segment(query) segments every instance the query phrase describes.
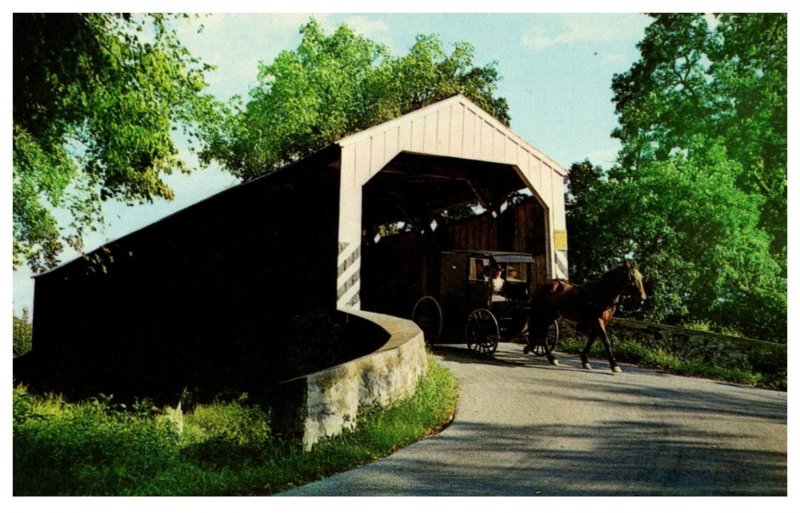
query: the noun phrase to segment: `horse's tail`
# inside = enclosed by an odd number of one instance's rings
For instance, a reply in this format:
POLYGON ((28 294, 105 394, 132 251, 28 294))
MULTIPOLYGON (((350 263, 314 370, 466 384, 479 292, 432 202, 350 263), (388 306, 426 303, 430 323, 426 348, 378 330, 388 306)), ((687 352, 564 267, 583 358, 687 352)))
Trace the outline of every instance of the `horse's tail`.
POLYGON ((530 341, 540 341, 546 338, 548 329, 552 322, 552 318, 549 311, 545 310, 533 311, 532 309, 528 324, 529 336, 530 341))
POLYGON ((542 340, 546 337, 548 328, 557 315, 555 313, 555 307, 553 301, 553 295, 557 290, 559 283, 557 280, 552 280, 534 290, 531 296, 530 311, 528 326, 529 328, 529 337, 531 341, 538 341, 542 340))
POLYGON ((545 340, 550 325, 558 318, 558 314, 555 302, 555 298, 566 289, 565 283, 560 280, 555 279, 547 282, 536 288, 531 294, 530 311, 530 315, 528 324, 529 330, 529 337, 531 341, 545 340))

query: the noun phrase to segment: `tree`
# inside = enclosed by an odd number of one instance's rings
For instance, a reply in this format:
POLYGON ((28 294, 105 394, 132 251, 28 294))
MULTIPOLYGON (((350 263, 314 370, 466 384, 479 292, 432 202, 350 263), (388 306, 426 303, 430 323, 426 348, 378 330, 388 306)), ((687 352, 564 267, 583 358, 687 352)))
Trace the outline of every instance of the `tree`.
POLYGON ((772 253, 786 271, 787 175, 787 19, 785 14, 729 14, 717 16, 711 28, 708 18, 698 14, 659 14, 646 30, 644 38, 638 45, 642 57, 626 72, 615 76, 612 85, 620 126, 613 134, 624 144, 619 158, 622 168, 631 173, 649 162, 696 149, 705 151, 718 144, 724 146, 728 157, 741 165, 734 184, 743 191, 763 196, 759 224, 769 235, 772 253))
POLYGON ((27 264, 36 272, 55 265, 59 253, 68 245, 81 251, 83 235, 102 223, 101 203, 111 197, 130 204, 161 198, 172 199, 173 193, 161 178, 175 170, 189 172, 187 164, 180 158, 172 133, 179 126, 191 141, 217 119, 217 105, 210 96, 201 94, 205 86, 204 73, 210 69, 181 46, 164 15, 133 16, 121 14, 14 14, 13 45, 14 78, 13 93, 13 267, 27 264), (59 226, 54 210, 65 209, 72 220, 68 226, 59 226))
POLYGON ((615 76, 612 85, 620 125, 612 134, 623 142, 617 164, 606 173, 587 162, 573 166, 568 203, 571 263, 587 277, 605 269, 614 261, 631 254, 643 265, 652 295, 647 304, 647 316, 653 320, 681 321, 704 320, 716 327, 734 327, 751 336, 785 341, 787 296, 786 265, 786 16, 777 14, 722 15, 715 18, 694 14, 657 14, 638 46, 642 57, 626 72, 615 76))
POLYGON ((633 255, 643 264, 649 295, 646 315, 650 320, 676 322, 695 320, 710 321, 716 328, 733 327, 750 336, 786 340, 786 281, 769 250, 769 237, 758 226, 763 198, 757 194, 743 192, 736 184, 741 164, 727 157, 724 147, 716 146, 704 153, 694 150, 690 156, 676 155, 663 160, 652 160, 640 165, 636 174, 609 174, 609 178, 595 180, 577 196, 568 213, 570 236, 570 260, 580 268, 602 271, 627 255, 633 255))
POLYGON ((565 199, 566 219, 569 230, 569 275, 572 281, 579 283, 598 277, 602 272, 615 266, 624 255, 605 250, 616 246, 613 241, 600 239, 606 235, 606 229, 596 234, 594 231, 599 223, 596 218, 606 204, 604 198, 598 195, 598 189, 604 185, 608 174, 600 167, 594 165, 587 159, 582 162, 573 164, 568 171, 567 192, 565 199))
POLYGON ((240 178, 249 179, 270 172, 322 148, 345 136, 458 93, 463 93, 505 123, 509 122, 507 103, 503 98, 494 98, 498 76, 495 62, 481 68, 473 65, 473 49, 467 42, 456 43, 450 55, 443 50, 441 41, 433 36, 419 36, 406 57, 392 57, 387 48, 356 34, 344 24, 328 36, 313 18, 300 29, 302 40, 296 51, 282 51, 271 64, 260 64, 257 86, 250 91, 250 99, 244 106, 238 106, 201 154, 205 163, 215 159, 227 170, 240 178))

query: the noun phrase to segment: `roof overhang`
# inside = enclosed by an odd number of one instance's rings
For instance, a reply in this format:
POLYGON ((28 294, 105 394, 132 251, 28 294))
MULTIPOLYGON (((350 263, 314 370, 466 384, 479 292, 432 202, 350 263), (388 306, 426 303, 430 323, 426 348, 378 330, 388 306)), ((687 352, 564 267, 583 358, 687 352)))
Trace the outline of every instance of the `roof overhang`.
POLYGON ((363 221, 365 226, 374 226, 395 221, 429 222, 440 212, 465 203, 477 203, 489 211, 497 211, 502 203, 513 193, 527 187, 512 165, 448 157, 442 157, 406 152, 401 152, 365 184, 363 191, 363 221))

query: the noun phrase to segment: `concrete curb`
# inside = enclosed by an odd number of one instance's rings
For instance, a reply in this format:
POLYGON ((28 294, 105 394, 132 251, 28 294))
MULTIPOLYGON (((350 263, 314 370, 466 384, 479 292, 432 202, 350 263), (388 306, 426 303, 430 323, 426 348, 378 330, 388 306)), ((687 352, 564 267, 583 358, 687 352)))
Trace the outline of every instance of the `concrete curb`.
POLYGON ((279 400, 273 409, 273 429, 283 436, 302 440, 304 450, 309 451, 320 440, 338 435, 345 430, 355 428, 360 409, 375 406, 386 406, 409 396, 415 391, 420 378, 427 372, 428 361, 422 332, 416 324, 411 321, 376 313, 341 309, 346 313, 362 318, 379 326, 389 334, 388 341, 375 352, 339 365, 290 380, 280 384, 277 391, 279 400))

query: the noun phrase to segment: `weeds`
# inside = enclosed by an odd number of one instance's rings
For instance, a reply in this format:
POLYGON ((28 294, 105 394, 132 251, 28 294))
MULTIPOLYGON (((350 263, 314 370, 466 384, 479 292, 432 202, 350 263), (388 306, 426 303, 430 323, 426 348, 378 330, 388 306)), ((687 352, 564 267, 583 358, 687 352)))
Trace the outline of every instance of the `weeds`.
POLYGON ((13 401, 14 495, 29 495, 260 495, 269 494, 345 470, 384 456, 441 428, 453 417, 458 396, 457 385, 452 375, 429 356, 430 369, 413 396, 392 407, 362 413, 357 429, 321 443, 308 453, 303 453, 298 446, 273 438, 269 426, 269 414, 243 396, 236 400, 196 406, 192 412, 181 415, 182 423, 176 421, 176 413, 157 409, 146 400, 127 405, 115 403, 109 396, 70 404, 58 396, 35 397, 22 387, 15 388, 13 401))
POLYGON ((708 321, 702 320, 695 320, 691 321, 685 322, 682 325, 683 328, 706 332, 716 332, 724 335, 738 337, 744 337, 743 333, 738 329, 734 327, 720 325, 716 325, 708 321))
MULTIPOLYGON (((752 370, 745 365, 738 368, 729 368, 716 365, 694 358, 678 355, 662 347, 645 345, 636 341, 626 340, 615 340, 614 345, 614 354, 618 361, 659 369, 671 373, 690 376, 705 377, 756 386, 786 390, 787 386, 786 375, 778 376, 769 375, 752 370)), ((559 340, 558 346, 559 350, 571 353, 579 353, 585 345, 585 340, 570 338, 559 340)), ((599 340, 592 348, 591 356, 604 358, 606 353, 599 340)))
POLYGON ((13 357, 16 357, 26 353, 32 349, 32 327, 30 323, 28 309, 23 309, 22 317, 20 318, 13 316, 13 357))

